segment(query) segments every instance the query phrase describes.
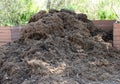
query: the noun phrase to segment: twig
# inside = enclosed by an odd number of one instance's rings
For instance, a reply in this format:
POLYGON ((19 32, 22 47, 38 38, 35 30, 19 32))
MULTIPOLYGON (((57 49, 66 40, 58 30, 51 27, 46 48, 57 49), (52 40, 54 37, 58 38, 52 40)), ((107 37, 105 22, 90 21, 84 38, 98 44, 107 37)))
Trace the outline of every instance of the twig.
MULTIPOLYGON (((119 16, 115 10, 113 6, 113 2, 111 5, 111 8, 117 17, 120 22, 120 17, 119 16)), ((118 1, 119 1, 120 0, 118 0, 118 1)))

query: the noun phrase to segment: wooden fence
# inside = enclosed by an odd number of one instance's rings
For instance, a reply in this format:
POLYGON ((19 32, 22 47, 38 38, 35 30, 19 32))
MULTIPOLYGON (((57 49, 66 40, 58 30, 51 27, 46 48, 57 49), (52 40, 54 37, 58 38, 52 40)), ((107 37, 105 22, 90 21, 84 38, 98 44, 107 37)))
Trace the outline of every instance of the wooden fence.
POLYGON ((22 28, 23 30, 23 27, 21 26, 16 26, 12 27, 1 27, 0 30, 0 46, 5 44, 9 42, 11 42, 18 39, 20 36, 20 32, 22 28))
MULTIPOLYGON (((103 29, 104 31, 109 32, 111 30, 115 31, 113 33, 113 43, 114 47, 117 47, 115 48, 120 49, 120 24, 117 25, 113 23, 115 23, 115 20, 93 20, 93 22, 95 25, 96 26, 99 28, 103 29)), ((25 28, 21 27, 23 26, 19 26, 15 27, 1 27, 0 30, 0 46, 12 41, 13 41, 19 38, 20 36, 20 31, 25 28)))

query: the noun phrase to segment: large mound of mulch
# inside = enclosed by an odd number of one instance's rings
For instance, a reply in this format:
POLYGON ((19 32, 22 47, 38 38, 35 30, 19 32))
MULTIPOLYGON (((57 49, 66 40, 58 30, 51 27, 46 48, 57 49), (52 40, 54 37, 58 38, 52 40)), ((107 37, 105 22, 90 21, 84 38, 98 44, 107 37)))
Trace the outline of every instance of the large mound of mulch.
POLYGON ((38 13, 32 16, 29 22, 25 27, 24 31, 21 32, 21 37, 17 40, 0 47, 0 84, 120 84, 120 52, 114 48, 113 48, 111 43, 108 43, 103 40, 103 38, 106 34, 105 32, 101 30, 96 28, 92 22, 92 21, 88 20, 86 15, 84 14, 76 14, 75 12, 63 9, 59 11, 55 10, 51 10, 47 13, 46 11, 41 11, 38 13))

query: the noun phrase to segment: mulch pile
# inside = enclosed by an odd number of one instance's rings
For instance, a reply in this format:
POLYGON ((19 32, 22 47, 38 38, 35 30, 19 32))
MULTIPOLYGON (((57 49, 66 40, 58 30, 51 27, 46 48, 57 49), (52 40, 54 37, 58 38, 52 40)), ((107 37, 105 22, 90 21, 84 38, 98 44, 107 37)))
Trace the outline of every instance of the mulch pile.
MULTIPOLYGON (((17 40, 0 47, 0 84, 103 84, 120 84, 120 52, 114 48, 113 48, 111 43, 105 42, 106 32, 96 28, 92 22, 92 21, 88 20, 86 15, 84 14, 77 14, 73 11, 66 10, 64 9, 59 10, 61 11, 55 10, 50 10, 49 12, 43 11, 43 10, 36 14, 32 16, 28 24, 24 26, 25 28, 21 33, 21 37, 17 40)), ((107 41, 109 40, 109 37, 106 37, 107 41)))

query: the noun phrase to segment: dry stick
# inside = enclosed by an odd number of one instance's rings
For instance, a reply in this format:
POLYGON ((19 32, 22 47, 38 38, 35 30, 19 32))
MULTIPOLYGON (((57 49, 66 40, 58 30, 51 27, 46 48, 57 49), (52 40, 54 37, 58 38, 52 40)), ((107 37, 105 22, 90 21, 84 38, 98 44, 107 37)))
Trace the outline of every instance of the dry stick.
POLYGON ((120 22, 120 18, 115 10, 112 6, 113 6, 113 4, 112 2, 111 8, 117 17, 120 22))
POLYGON ((113 7, 113 11, 117 17, 120 22, 120 18, 114 9, 113 7))

